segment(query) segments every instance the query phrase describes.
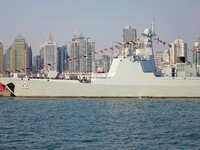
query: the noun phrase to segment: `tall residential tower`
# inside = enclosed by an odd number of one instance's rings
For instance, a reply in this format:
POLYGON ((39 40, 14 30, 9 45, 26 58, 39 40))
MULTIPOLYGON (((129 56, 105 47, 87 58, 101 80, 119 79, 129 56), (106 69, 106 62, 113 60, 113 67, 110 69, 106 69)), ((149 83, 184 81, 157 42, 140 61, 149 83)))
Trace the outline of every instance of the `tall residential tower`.
POLYGON ((70 43, 70 62, 69 70, 75 72, 80 72, 84 71, 88 72, 92 72, 92 65, 95 58, 94 54, 95 50, 95 42, 93 42, 88 38, 84 37, 81 33, 81 35, 77 37, 75 36, 70 43))
POLYGON ((170 63, 171 65, 181 62, 186 62, 187 60, 187 44, 185 43, 184 42, 182 39, 177 39, 173 42, 175 43, 171 43, 170 54, 170 63))
POLYGON ((197 67, 197 72, 199 77, 200 75, 200 37, 198 37, 196 42, 194 44, 193 59, 193 63, 195 63, 197 67))

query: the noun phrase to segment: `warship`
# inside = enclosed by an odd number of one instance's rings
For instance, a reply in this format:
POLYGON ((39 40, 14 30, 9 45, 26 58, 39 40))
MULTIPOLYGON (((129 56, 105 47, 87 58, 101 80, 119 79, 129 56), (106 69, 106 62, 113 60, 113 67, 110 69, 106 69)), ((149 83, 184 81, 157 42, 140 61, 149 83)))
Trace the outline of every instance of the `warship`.
POLYGON ((11 78, 6 77, 0 78, 0 82, 11 92, 13 96, 20 97, 41 97, 46 98, 50 97, 63 98, 107 98, 200 98, 200 78, 196 76, 178 76, 178 72, 175 67, 171 69, 171 76, 167 76, 163 74, 158 75, 158 74, 155 68, 155 62, 153 48, 153 38, 155 35, 153 24, 152 27, 145 29, 144 33, 142 34, 143 38, 144 48, 138 49, 133 53, 130 49, 124 49, 121 54, 117 53, 114 55, 110 69, 106 76, 102 78, 91 78, 91 82, 82 82, 78 80, 60 80, 51 78, 43 79, 23 78, 19 78, 15 77, 11 78))

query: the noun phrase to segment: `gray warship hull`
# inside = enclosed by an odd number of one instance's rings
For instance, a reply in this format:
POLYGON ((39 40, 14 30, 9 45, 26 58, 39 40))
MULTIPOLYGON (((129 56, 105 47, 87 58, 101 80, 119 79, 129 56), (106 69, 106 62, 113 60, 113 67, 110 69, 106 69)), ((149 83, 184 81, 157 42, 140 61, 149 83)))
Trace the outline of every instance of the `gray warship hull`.
POLYGON ((152 21, 152 30, 147 28, 142 34, 143 36, 143 49, 138 49, 134 52, 127 49, 122 49, 121 56, 115 55, 110 70, 108 74, 105 78, 93 78, 90 83, 82 83, 77 80, 66 80, 46 79, 42 79, 0 78, 0 82, 5 85, 10 91, 14 95, 18 97, 85 97, 105 98, 114 97, 130 97, 139 98, 143 97, 152 98, 167 98, 171 97, 180 98, 200 98, 200 78, 196 77, 180 77, 176 76, 168 77, 163 76, 161 77, 155 77, 155 71, 156 73, 155 67, 152 37, 156 36, 155 35, 154 26, 154 18, 152 21))

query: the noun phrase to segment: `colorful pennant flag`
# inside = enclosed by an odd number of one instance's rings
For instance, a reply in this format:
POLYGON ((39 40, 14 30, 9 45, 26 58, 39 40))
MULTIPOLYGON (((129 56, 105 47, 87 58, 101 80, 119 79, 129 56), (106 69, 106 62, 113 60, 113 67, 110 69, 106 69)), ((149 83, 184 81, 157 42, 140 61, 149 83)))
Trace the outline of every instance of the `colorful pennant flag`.
POLYGON ((114 50, 114 48, 112 47, 108 48, 111 50, 114 50))
POLYGON ((193 53, 197 51, 194 49, 192 49, 191 52, 193 52, 193 53))
POLYGON ((135 41, 132 40, 131 42, 134 44, 135 44, 135 41))

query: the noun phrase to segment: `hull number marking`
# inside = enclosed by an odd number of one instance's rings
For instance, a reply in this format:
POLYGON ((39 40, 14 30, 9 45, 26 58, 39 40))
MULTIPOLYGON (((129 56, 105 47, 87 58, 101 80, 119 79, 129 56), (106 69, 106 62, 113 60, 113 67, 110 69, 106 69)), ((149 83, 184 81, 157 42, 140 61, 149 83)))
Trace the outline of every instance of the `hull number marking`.
POLYGON ((19 82, 18 84, 18 88, 23 89, 28 89, 28 83, 26 82, 19 82))

